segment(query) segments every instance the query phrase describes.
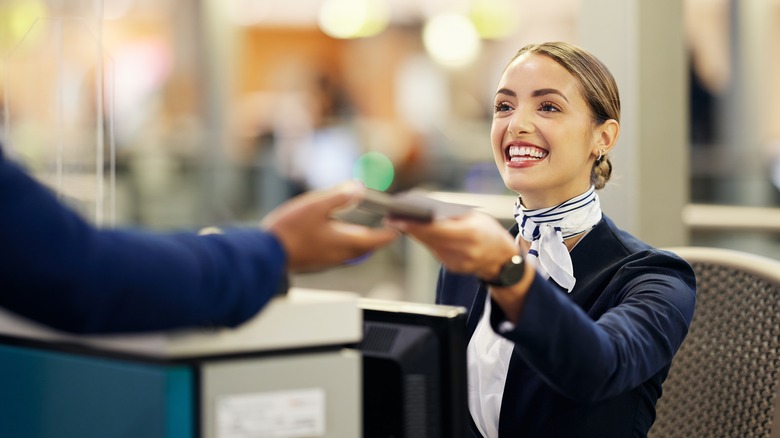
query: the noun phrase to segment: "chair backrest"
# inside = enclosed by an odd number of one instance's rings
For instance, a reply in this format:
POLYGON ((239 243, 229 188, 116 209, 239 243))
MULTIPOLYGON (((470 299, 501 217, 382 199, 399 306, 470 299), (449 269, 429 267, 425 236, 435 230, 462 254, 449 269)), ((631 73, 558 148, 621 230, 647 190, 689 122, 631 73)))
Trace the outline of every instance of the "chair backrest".
POLYGON ((678 254, 692 265, 697 278, 697 301, 690 331, 674 359, 657 406, 657 418, 648 436, 655 438, 678 437, 780 437, 780 421, 775 421, 775 415, 779 413, 778 382, 780 378, 780 261, 738 251, 713 248, 682 247, 667 249, 678 254))

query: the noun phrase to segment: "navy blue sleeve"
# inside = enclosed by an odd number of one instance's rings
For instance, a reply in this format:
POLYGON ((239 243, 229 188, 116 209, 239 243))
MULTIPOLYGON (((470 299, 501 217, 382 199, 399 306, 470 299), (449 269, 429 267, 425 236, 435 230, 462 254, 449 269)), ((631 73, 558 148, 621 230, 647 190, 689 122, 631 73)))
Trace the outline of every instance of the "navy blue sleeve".
MULTIPOLYGON (((563 293, 537 275, 528 293, 518 322, 513 329, 502 334, 515 343, 515 351, 540 374, 548 384, 570 399, 587 402, 603 400, 637 387, 668 365, 685 338, 693 316, 695 300, 695 277, 690 265, 661 251, 624 265, 607 288, 614 298, 614 306, 598 318, 594 320, 563 293)), ((496 305, 491 323, 498 333, 502 316, 496 305)))
POLYGON ((286 257, 279 241, 272 235, 257 229, 238 229, 219 235, 199 236, 193 233, 162 234, 130 230, 98 230, 58 202, 50 192, 0 155, 0 306, 18 314, 59 329, 80 333, 145 331, 207 325, 232 326, 240 324, 258 312, 275 292, 285 273, 286 257))

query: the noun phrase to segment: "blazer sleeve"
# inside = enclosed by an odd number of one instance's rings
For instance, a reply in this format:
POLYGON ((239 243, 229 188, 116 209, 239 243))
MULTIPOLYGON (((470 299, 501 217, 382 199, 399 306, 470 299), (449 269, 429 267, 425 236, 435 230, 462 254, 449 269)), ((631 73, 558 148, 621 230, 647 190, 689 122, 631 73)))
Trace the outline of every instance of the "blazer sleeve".
POLYGON ((58 329, 79 333, 146 331, 206 325, 235 326, 250 318, 264 306, 285 276, 286 256, 280 243, 274 236, 258 229, 236 229, 220 235, 199 236, 193 233, 157 233, 129 230, 96 229, 60 203, 49 191, 0 155, 0 307, 58 329))
POLYGON ((491 324, 496 331, 515 343, 515 352, 540 373, 543 379, 560 393, 573 400, 588 402, 603 400, 637 387, 669 364, 685 338, 693 316, 695 300, 695 276, 690 266, 681 259, 656 251, 624 265, 613 279, 608 288, 615 302, 613 307, 595 320, 571 300, 537 275, 529 291, 517 324, 506 329, 500 309, 497 305, 492 306, 491 324))

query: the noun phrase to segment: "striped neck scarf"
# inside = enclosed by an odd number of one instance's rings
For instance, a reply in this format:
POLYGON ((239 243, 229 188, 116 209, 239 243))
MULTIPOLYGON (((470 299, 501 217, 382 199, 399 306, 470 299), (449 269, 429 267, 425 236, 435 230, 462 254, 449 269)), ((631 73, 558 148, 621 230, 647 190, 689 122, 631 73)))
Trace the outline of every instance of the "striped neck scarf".
POLYGON ((598 196, 595 192, 595 187, 591 186, 588 191, 582 194, 553 207, 540 209, 525 209, 519 197, 515 207, 515 219, 519 225, 520 231, 519 236, 532 244, 527 259, 545 279, 551 278, 570 293, 574 287, 576 280, 573 274, 573 268, 570 255, 563 240, 585 233, 595 226, 601 220, 602 214, 598 196))

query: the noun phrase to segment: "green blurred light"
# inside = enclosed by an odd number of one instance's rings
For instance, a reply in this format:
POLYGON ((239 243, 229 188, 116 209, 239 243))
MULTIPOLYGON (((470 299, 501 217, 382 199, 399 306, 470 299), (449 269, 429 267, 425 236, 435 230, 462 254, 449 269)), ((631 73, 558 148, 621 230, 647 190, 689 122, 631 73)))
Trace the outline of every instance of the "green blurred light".
POLYGON ((354 177, 364 183, 366 187, 381 191, 387 190, 392 184, 394 177, 394 167, 391 160, 384 154, 377 152, 369 152, 359 157, 353 168, 354 177))

